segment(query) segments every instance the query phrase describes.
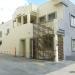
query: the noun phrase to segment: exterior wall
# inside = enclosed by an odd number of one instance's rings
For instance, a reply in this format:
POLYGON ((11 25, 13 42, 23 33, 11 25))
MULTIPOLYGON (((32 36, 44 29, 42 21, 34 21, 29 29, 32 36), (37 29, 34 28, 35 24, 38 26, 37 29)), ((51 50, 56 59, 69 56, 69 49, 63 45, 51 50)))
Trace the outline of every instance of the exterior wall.
POLYGON ((12 22, 11 23, 9 22, 2 25, 0 26, 2 26, 1 30, 3 31, 3 35, 5 35, 1 38, 2 40, 2 44, 0 48, 0 53, 10 54, 11 55, 22 56, 23 53, 21 49, 20 51, 21 47, 20 49, 21 45, 21 40, 25 40, 26 42, 25 41, 26 45, 25 48, 26 46, 26 52, 25 50, 26 54, 26 57, 29 58, 30 56, 30 39, 33 38, 33 24, 30 23, 30 15, 32 11, 35 12, 36 12, 37 8, 35 5, 30 5, 26 7, 21 7, 17 9, 12 18, 12 22), (17 23, 13 24, 13 20, 19 16, 23 16, 21 15, 27 15, 27 24, 22 24, 22 22, 19 26, 17 22, 17 21, 15 22, 17 23), (9 27, 10 28, 10 32, 7 36, 6 33, 6 32, 9 27))
POLYGON ((45 16, 46 15, 47 16, 51 13, 56 12, 57 16, 57 20, 59 20, 64 17, 63 16, 64 10, 63 12, 64 8, 63 5, 59 4, 61 5, 55 5, 54 6, 53 1, 48 1, 48 2, 44 4, 39 6, 38 9, 38 14, 39 12, 38 17, 45 16), (42 10, 42 11, 41 12, 41 10, 42 10))
POLYGON ((22 15, 27 15, 31 12, 33 11, 36 12, 37 10, 37 6, 35 5, 31 5, 33 4, 26 6, 25 7, 21 7, 17 8, 15 12, 12 17, 14 20, 17 16, 22 15))
MULTIPOLYGON (((54 34, 56 37, 54 38, 58 38, 57 36, 58 34, 57 32, 61 30, 63 30, 65 32, 63 38, 64 36, 64 58, 66 58, 66 56, 69 56, 73 54, 75 55, 75 52, 72 52, 71 49, 71 40, 72 38, 75 39, 75 34, 74 36, 75 30, 74 28, 70 26, 70 14, 71 14, 75 15, 75 5, 74 5, 70 2, 67 0, 66 1, 65 3, 64 0, 52 0, 50 1, 49 1, 46 3, 42 5, 41 5, 37 8, 38 7, 34 5, 30 5, 25 7, 20 7, 16 10, 14 14, 11 22, 6 23, 2 26, 1 24, 0 28, 1 26, 0 30, 4 31, 3 32, 3 37, 1 38, 3 43, 2 44, 0 48, 0 53, 4 53, 8 54, 15 55, 15 52, 17 56, 22 56, 22 51, 20 49, 20 41, 22 40, 26 40, 26 57, 29 58, 30 56, 30 39, 33 38, 33 24, 30 23, 30 15, 32 15, 32 12, 36 12, 37 22, 39 23, 38 21, 39 17, 47 15, 46 16, 46 20, 48 23, 48 15, 51 13, 56 12, 57 16, 55 20, 53 21, 55 22, 53 26, 54 26, 54 34), (27 15, 27 24, 16 25, 18 24, 16 22, 14 28, 13 27, 13 20, 17 19, 18 16, 24 16, 22 15, 27 15), (10 29, 10 33, 6 36, 5 34, 8 28, 10 29)), ((54 40, 56 41, 55 44, 56 42, 55 46, 58 46, 56 45, 57 43, 56 39, 54 40)), ((59 53, 57 52, 56 52, 57 54, 59 53)))
POLYGON ((70 23, 71 21, 70 13, 71 14, 75 16, 75 8, 74 10, 75 6, 75 5, 72 5, 74 4, 67 0, 66 1, 62 0, 63 1, 59 0, 55 1, 57 2, 53 2, 54 0, 53 1, 49 1, 49 2, 42 5, 38 8, 39 14, 39 18, 41 16, 45 16, 46 14, 46 16, 51 13, 54 12, 58 13, 57 14, 57 20, 56 18, 57 22, 55 25, 56 26, 57 24, 57 30, 60 31, 58 30, 63 30, 65 32, 63 37, 64 39, 64 58, 65 60, 67 55, 68 56, 75 55, 75 52, 72 52, 72 46, 71 48, 72 44, 71 46, 72 42, 71 44, 71 39, 75 39, 75 29, 73 26, 72 28, 70 24, 72 23, 70 23), (64 3, 59 3, 62 2, 64 3))
POLYGON ((1 30, 3 34, 2 33, 3 37, 2 38, 6 35, 7 31, 7 29, 11 30, 13 26, 12 21, 12 20, 9 21, 3 24, 0 24, 0 30, 1 30))
POLYGON ((72 39, 75 39, 75 28, 71 27, 71 14, 75 16, 75 5, 74 5, 69 1, 67 2, 68 6, 69 7, 64 6, 64 13, 63 20, 62 18, 59 22, 59 27, 58 25, 59 29, 64 30, 65 33, 64 38, 64 57, 66 60, 66 56, 68 56, 75 55, 75 52, 72 52, 72 41, 71 43, 72 39))
MULTIPOLYGON (((16 54, 17 56, 21 56, 20 51, 20 47, 19 49, 20 45, 19 47, 20 40, 26 40, 24 39, 29 40, 30 40, 31 37, 32 39, 33 33, 33 25, 32 24, 28 24, 26 25, 20 26, 16 28, 12 29, 8 36, 4 37, 3 39, 2 52, 3 53, 14 55, 15 55, 15 47, 16 49, 16 54)), ((28 43, 30 42, 26 41, 26 47, 27 45, 26 49, 27 48, 26 50, 28 50, 28 43)))

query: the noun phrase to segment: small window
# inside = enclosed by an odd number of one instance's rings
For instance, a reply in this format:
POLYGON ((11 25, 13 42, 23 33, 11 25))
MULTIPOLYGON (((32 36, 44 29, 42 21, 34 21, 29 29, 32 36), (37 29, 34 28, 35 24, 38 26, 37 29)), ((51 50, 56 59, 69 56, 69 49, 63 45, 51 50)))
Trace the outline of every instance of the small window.
POLYGON ((27 16, 23 16, 23 24, 26 24, 27 22, 27 16))
POLYGON ((16 22, 16 19, 14 19, 13 22, 16 22))
POLYGON ((30 18, 30 23, 36 24, 36 18, 37 20, 36 16, 31 15, 30 18))
POLYGON ((75 51, 75 39, 72 39, 72 51, 75 51))
POLYGON ((10 34, 9 33, 9 29, 7 29, 7 31, 6 35, 10 34))
POLYGON ((2 41, 0 41, 0 45, 2 45, 2 41))
POLYGON ((56 13, 52 13, 48 15, 48 20, 52 20, 56 18, 56 13))
POLYGON ((71 26, 75 27, 75 16, 71 15, 71 26))
POLYGON ((46 22, 46 16, 43 16, 39 18, 40 23, 46 22))
POLYGON ((21 23, 21 16, 19 16, 18 19, 18 23, 21 23))
POLYGON ((0 31, 0 37, 2 37, 2 31, 0 31))

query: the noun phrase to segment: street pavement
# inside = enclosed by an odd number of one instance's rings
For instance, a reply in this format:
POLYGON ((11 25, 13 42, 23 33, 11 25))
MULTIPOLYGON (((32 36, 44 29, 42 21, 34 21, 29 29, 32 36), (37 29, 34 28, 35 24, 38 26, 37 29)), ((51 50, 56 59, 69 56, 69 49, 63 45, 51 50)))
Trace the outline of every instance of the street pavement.
POLYGON ((48 61, 36 60, 31 60, 20 57, 13 57, 9 55, 6 55, 0 54, 0 75, 75 75, 75 61, 62 61, 57 63, 48 61))
POLYGON ((71 64, 73 65, 68 66, 57 71, 51 72, 45 75, 75 75, 75 64, 71 64))

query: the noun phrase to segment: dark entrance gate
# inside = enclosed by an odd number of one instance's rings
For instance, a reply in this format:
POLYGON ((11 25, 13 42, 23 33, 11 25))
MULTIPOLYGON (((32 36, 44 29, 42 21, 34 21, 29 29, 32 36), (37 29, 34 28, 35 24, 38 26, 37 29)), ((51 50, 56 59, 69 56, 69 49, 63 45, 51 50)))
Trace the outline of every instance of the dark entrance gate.
POLYGON ((58 35, 58 54, 59 60, 63 60, 64 58, 63 45, 63 36, 62 35, 58 35))
POLYGON ((52 33, 52 30, 50 28, 43 25, 34 25, 34 29, 32 30, 34 30, 34 34, 33 45, 33 57, 34 59, 47 60, 54 60, 55 56, 54 58, 54 44, 53 39, 54 35, 50 33, 52 33))

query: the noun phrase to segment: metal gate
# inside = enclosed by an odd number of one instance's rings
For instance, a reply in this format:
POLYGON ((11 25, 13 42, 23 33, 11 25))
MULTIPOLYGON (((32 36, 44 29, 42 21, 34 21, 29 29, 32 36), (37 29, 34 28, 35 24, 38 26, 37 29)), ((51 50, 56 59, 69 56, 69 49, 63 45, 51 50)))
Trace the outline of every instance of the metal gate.
POLYGON ((62 35, 58 35, 58 54, 59 60, 63 60, 64 58, 63 45, 63 36, 62 35))
POLYGON ((53 32, 50 28, 45 26, 46 25, 42 25, 38 24, 39 25, 34 25, 33 32, 34 36, 33 43, 33 58, 35 59, 48 60, 54 60, 55 56, 54 55, 54 45, 53 42, 54 44, 53 39, 54 35, 50 33, 54 33, 53 32))

